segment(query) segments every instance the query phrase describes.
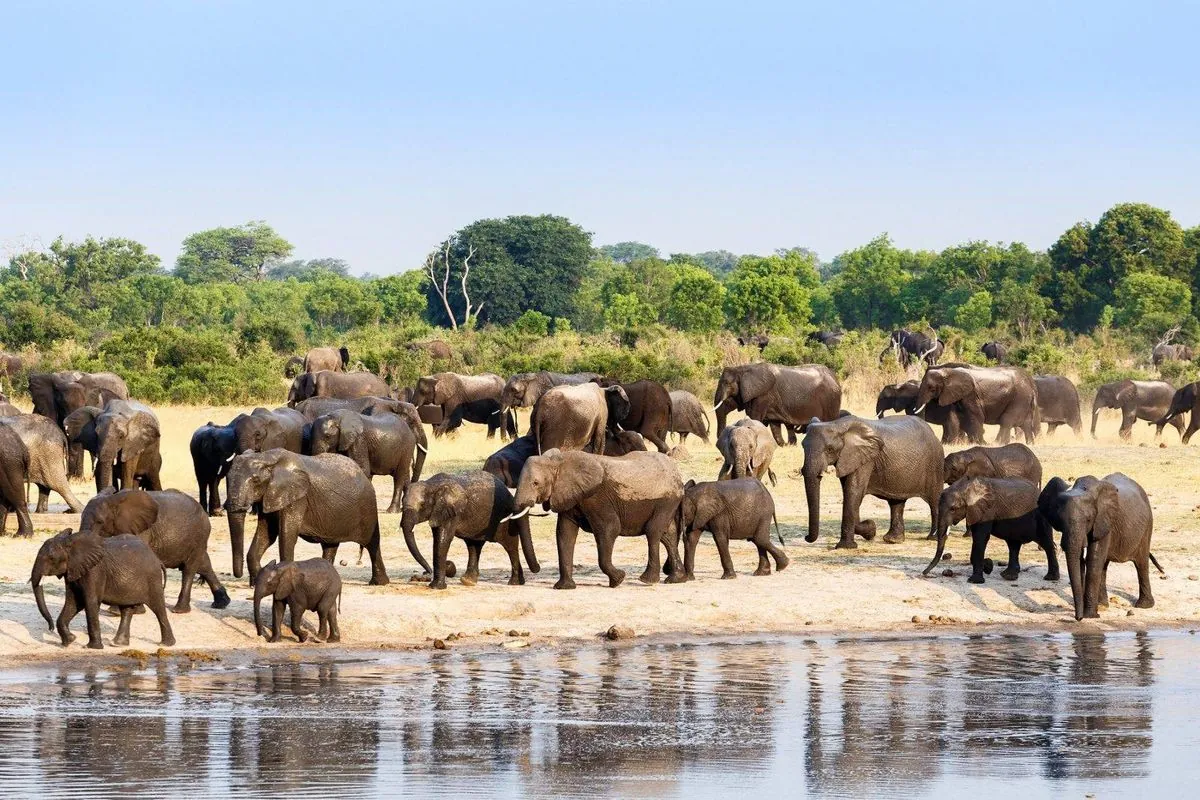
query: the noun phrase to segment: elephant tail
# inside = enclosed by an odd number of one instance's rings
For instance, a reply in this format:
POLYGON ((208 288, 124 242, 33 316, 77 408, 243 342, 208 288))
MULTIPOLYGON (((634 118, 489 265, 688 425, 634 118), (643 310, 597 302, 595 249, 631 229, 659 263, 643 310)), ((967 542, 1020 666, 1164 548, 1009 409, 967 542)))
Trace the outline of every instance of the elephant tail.
POLYGON ((778 523, 777 514, 774 508, 772 510, 772 517, 777 537, 779 541, 781 546, 786 546, 779 527, 778 523))
POLYGON ((1148 553, 1149 559, 1160 573, 1166 575, 1165 570, 1163 569, 1153 553, 1148 553))

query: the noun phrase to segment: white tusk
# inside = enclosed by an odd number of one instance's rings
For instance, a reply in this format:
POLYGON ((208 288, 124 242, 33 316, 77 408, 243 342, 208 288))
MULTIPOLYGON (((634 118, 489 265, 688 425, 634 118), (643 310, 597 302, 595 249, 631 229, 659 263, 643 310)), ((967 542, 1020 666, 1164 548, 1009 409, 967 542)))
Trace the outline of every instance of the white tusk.
POLYGON ((417 443, 416 446, 422 453, 428 454, 428 452, 426 448, 419 443, 417 443))
POLYGON ((616 423, 616 427, 618 432, 622 432, 624 430, 620 424, 621 423, 616 423))
POLYGON ((502 410, 498 409, 492 412, 491 411, 491 415, 497 415, 501 413, 501 411, 502 410))
POLYGON ((717 403, 719 404, 714 405, 711 410, 714 412, 723 404, 721 403, 717 403))
POLYGON ((231 456, 225 460, 225 464, 233 461, 237 454, 235 453, 230 455, 231 456))
POLYGON ((510 521, 522 518, 530 512, 531 507, 527 507, 519 512, 515 512, 506 517, 503 521, 510 521))

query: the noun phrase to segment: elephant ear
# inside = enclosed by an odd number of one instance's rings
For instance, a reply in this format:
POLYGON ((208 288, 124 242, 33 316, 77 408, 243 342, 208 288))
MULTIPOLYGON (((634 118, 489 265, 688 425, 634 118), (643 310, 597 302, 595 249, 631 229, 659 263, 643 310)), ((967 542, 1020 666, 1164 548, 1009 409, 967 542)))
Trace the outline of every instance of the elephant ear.
POLYGON ((468 498, 466 490, 456 483, 448 483, 439 488, 433 500, 435 507, 429 519, 430 526, 434 528, 442 528, 451 523, 457 515, 465 509, 468 502, 468 498))
POLYGON ((1057 508, 1059 495, 1068 489, 1068 484, 1060 477, 1055 476, 1047 483, 1040 493, 1038 501, 1038 512, 1055 528, 1061 530, 1057 508))
POLYGON ((739 393, 742 400, 747 401, 757 398, 765 394, 775 386, 777 369, 770 365, 764 364, 756 364, 744 369, 739 376, 739 393))
POLYGON ((339 436, 338 447, 339 452, 352 451, 359 443, 365 430, 361 415, 356 412, 347 411, 338 415, 339 436))
POLYGON ((109 487, 85 508, 81 528, 102 536, 113 536, 125 533, 138 535, 153 525, 157 520, 159 511, 157 501, 148 493, 135 490, 115 492, 109 487))
POLYGON ((968 525, 975 525, 982 521, 993 518, 995 503, 995 498, 988 484, 972 478, 972 484, 968 489, 974 496, 967 505, 965 518, 968 525))
POLYGON ((975 385, 973 380, 967 372, 955 369, 945 371, 943 387, 937 399, 938 405, 947 406, 966 400, 975 393, 975 385))
POLYGON ((282 564, 276 567, 278 578, 274 595, 278 598, 288 598, 294 591, 298 570, 294 562, 292 563, 282 564))
POLYGON ((552 478, 552 487, 550 501, 552 510, 557 511, 573 508, 586 496, 597 489, 604 480, 604 470, 600 457, 580 453, 564 454, 552 451, 542 457, 555 468, 555 474, 552 478))
POLYGON ((1120 526, 1119 496, 1116 487, 1106 481, 1101 481, 1093 490, 1096 494, 1096 509, 1093 527, 1093 540, 1104 539, 1115 528, 1120 526))
POLYGON ((67 561, 66 579, 71 582, 79 581, 102 560, 104 553, 102 542, 99 536, 83 533, 77 533, 67 537, 70 549, 67 561))
POLYGON ((73 441, 90 425, 94 425, 96 419, 101 413, 101 408, 93 406, 84 406, 68 414, 62 423, 69 441, 73 441))
POLYGON ((876 461, 882 456, 884 447, 883 440, 868 426, 860 422, 848 425, 843 437, 843 445, 836 463, 836 470, 839 478, 843 478, 876 461))
POLYGON ((307 473, 299 468, 289 468, 285 465, 278 465, 273 469, 271 477, 263 496, 262 506, 264 513, 274 513, 304 499, 309 489, 310 483, 307 473))

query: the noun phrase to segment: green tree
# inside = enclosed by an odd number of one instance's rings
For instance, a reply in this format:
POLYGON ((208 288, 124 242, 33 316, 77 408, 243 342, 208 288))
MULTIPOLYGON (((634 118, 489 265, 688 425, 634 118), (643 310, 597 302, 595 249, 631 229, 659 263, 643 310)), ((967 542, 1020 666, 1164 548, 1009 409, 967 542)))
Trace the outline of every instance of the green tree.
POLYGON ((973 294, 955 310, 955 323, 961 328, 969 333, 977 332, 989 326, 992 320, 993 306, 993 299, 991 293, 986 290, 981 290, 973 294))
POLYGON ((901 300, 906 286, 911 278, 904 268, 905 254, 894 246, 885 232, 864 246, 840 255, 837 260, 839 272, 831 288, 839 315, 844 324, 853 328, 893 328, 903 323, 904 311, 901 300))
POLYGON ((737 265, 739 257, 735 254, 727 250, 717 250, 691 254, 680 253, 671 255, 671 261, 675 263, 689 263, 698 265, 707 269, 719 278, 723 278, 729 275, 737 265))
POLYGON ((392 275, 367 281, 370 290, 381 304, 381 316, 384 321, 393 322, 418 319, 425 316, 428 309, 425 284, 429 278, 418 270, 412 270, 396 275, 392 275))
POLYGON ((629 263, 633 261, 644 259, 659 259, 659 250, 649 245, 634 241, 628 241, 609 245, 604 245, 597 248, 597 253, 602 257, 611 259, 619 263, 629 263))
POLYGON ((606 324, 613 330, 632 329, 651 324, 657 321, 657 310, 644 302, 634 293, 614 295, 605 311, 606 324))
POLYGON ((1157 335, 1175 325, 1184 322, 1190 314, 1192 297, 1190 288, 1183 281, 1151 272, 1131 272, 1124 276, 1115 291, 1114 320, 1119 327, 1130 329, 1148 335, 1157 335))
POLYGON ((302 281, 309 280, 314 280, 325 275, 333 275, 341 277, 350 277, 348 263, 342 259, 334 258, 320 258, 308 260, 299 259, 287 261, 272 265, 267 269, 266 277, 271 280, 283 280, 292 277, 302 281))
POLYGON ((724 306, 726 289, 710 271, 694 266, 677 267, 677 279, 672 287, 662 315, 665 322, 678 330, 704 332, 719 330, 724 322, 724 306))
POLYGON ((383 305, 369 290, 369 286, 356 279, 327 275, 312 281, 305 302, 305 307, 314 325, 343 332, 353 328, 377 323, 383 311, 383 305))
POLYGON ((753 333, 793 331, 797 327, 809 324, 812 314, 810 300, 812 292, 819 283, 813 259, 794 253, 787 256, 744 256, 726 282, 725 310, 731 325, 736 329, 753 333))
POLYGON ((237 227, 220 227, 199 232, 186 238, 183 243, 183 251, 176 261, 175 274, 188 283, 261 281, 267 277, 270 269, 293 252, 293 245, 274 231, 268 224, 262 221, 252 221, 237 227))
POLYGON ((1048 299, 1040 294, 1034 284, 1014 278, 1006 278, 994 297, 994 305, 997 318, 1010 323, 1016 327, 1019 338, 1024 339, 1054 319, 1054 312, 1048 299))

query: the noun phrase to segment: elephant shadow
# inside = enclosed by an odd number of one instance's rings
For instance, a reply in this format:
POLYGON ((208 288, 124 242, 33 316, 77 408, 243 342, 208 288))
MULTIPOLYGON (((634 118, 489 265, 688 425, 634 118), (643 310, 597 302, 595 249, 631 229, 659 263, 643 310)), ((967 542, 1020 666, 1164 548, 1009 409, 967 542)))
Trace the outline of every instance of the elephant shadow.
MULTIPOLYGON (((14 599, 0 600, 0 618, 14 622, 20 625, 27 631, 34 642, 58 645, 60 640, 57 634, 48 630, 48 626, 41 617, 30 593, 28 604, 14 599)), ((46 601, 53 617, 57 619, 57 613, 62 605, 62 595, 53 593, 47 585, 46 601)), ((21 645, 27 644, 15 635, 0 631, 1 635, 21 645)), ((114 630, 117 618, 113 617, 114 630)), ((77 618, 75 628, 79 627, 77 618)))

